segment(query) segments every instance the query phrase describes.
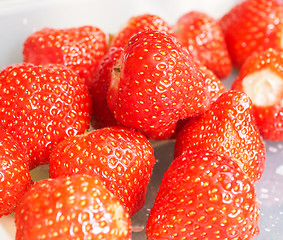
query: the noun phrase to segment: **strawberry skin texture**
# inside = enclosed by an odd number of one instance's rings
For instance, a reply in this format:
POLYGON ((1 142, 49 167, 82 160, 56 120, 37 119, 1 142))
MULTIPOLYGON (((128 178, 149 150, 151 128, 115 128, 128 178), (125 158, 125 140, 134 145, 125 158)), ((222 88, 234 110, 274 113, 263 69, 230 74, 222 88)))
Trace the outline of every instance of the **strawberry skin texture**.
POLYGON ((166 139, 171 137, 174 133, 177 121, 205 111, 208 107, 208 97, 205 88, 205 79, 196 64, 188 53, 175 38, 164 32, 150 30, 134 35, 129 42, 122 53, 120 58, 114 67, 114 71, 108 92, 108 105, 118 122, 127 127, 139 130, 149 138, 154 139, 166 139))
POLYGON ((23 53, 24 61, 39 65, 39 64, 43 65, 51 63, 64 65, 71 68, 74 71, 86 82, 87 86, 90 85, 97 71, 100 61, 106 52, 107 46, 106 36, 104 32, 97 27, 89 26, 83 26, 81 27, 62 29, 44 28, 30 35, 24 42, 23 53))
POLYGON ((16 240, 24 240, 47 239, 51 240, 68 239, 80 239, 131 240, 131 232, 130 219, 128 214, 115 196, 105 188, 102 182, 98 178, 85 175, 75 175, 70 177, 63 177, 55 179, 47 179, 36 182, 34 186, 24 195, 17 208, 15 214, 16 230, 16 240))
MULTIPOLYGON (((263 138, 274 141, 283 141, 283 51, 280 52, 273 49, 270 49, 262 52, 257 52, 248 58, 241 68, 239 73, 232 86, 232 89, 234 89, 246 92, 248 95, 245 85, 244 86, 245 79, 253 74, 259 73, 262 71, 270 71, 280 78, 281 82, 277 85, 273 86, 273 82, 270 82, 269 76, 262 76, 263 79, 268 79, 266 85, 257 86, 259 85, 251 86, 255 91, 257 88, 262 90, 259 94, 266 95, 272 95, 272 99, 276 95, 276 99, 267 105, 266 100, 264 105, 258 104, 256 99, 253 102, 253 112, 260 132, 263 138), (274 89, 276 89, 276 94, 274 94, 274 89)), ((265 97, 256 94, 255 98, 265 97)))
POLYGON ((140 15, 134 16, 130 18, 123 28, 114 36, 110 44, 113 47, 120 47, 124 48, 128 42, 131 37, 139 32, 140 32, 151 29, 151 30, 164 31, 170 34, 173 34, 173 28, 164 20, 160 17, 156 15, 150 14, 142 14, 140 15))
POLYGON ((247 58, 255 52, 259 52, 269 48, 283 49, 283 30, 282 32, 283 24, 283 4, 281 0, 245 0, 234 7, 219 20, 224 32, 228 50, 231 56, 232 60, 236 67, 240 68, 247 58))
MULTIPOLYGON (((207 105, 209 105, 213 102, 216 101, 221 94, 227 91, 226 87, 225 86, 217 76, 210 70, 206 67, 202 65, 199 62, 199 69, 201 70, 202 74, 205 79, 205 91, 207 96, 207 105)), ((185 125, 189 120, 190 122, 190 118, 185 118, 187 119, 182 119, 177 122, 177 126, 176 127, 174 136, 171 137, 174 139, 179 132, 185 125)))
POLYGON ((250 179, 244 174, 235 161, 227 156, 219 154, 215 152, 204 151, 187 153, 175 159, 165 174, 163 178, 152 209, 149 216, 146 227, 147 240, 192 239, 252 239, 259 231, 258 223, 259 215, 259 205, 256 199, 256 195, 255 188, 250 179))
POLYGON ((101 178, 108 189, 118 197, 131 216, 133 215, 143 207, 145 200, 147 188, 155 161, 153 149, 146 137, 140 133, 123 127, 108 127, 93 131, 86 134, 71 137, 59 143, 50 155, 49 172, 50 177, 54 178, 60 176, 71 175, 81 173, 97 176, 101 178))
POLYGON ((29 156, 29 167, 33 168, 39 165, 48 163, 49 154, 51 150, 55 145, 66 137, 82 133, 89 127, 91 106, 90 96, 85 84, 74 72, 63 66, 52 65, 46 66, 39 66, 24 63, 22 64, 8 66, 0 72, 0 90, 2 93, 0 97, 0 125, 14 136, 29 156))
POLYGON ((218 78, 223 79, 229 75, 232 69, 232 63, 226 44, 223 32, 221 26, 217 20, 206 14, 201 12, 195 11, 191 11, 181 16, 177 21, 174 27, 176 38, 181 42, 184 47, 186 47, 193 57, 197 59, 204 65, 216 74, 218 78))
POLYGON ((3 128, 0 128, 0 173, 1 177, 0 186, 0 216, 11 214, 15 209, 19 201, 23 195, 28 189, 32 184, 32 182, 28 165, 28 156, 23 154, 22 148, 20 146, 10 134, 6 132, 3 128))
POLYGON ((110 126, 118 125, 119 124, 111 111, 108 106, 107 99, 107 95, 108 89, 110 85, 113 67, 116 62, 120 57, 123 48, 111 47, 101 61, 99 69, 97 75, 94 80, 89 89, 92 97, 92 104, 93 108, 92 115, 92 127, 96 129, 105 127, 110 126))
POLYGON ((181 155, 186 152, 190 152, 200 150, 213 150, 224 154, 236 160, 243 171, 250 177, 252 181, 256 181, 260 179, 264 170, 266 157, 265 151, 265 147, 258 130, 256 124, 252 111, 252 104, 250 99, 245 93, 235 90, 231 90, 224 93, 212 104, 210 109, 201 115, 194 118, 185 125, 179 133, 176 139, 174 156, 176 157, 181 155))

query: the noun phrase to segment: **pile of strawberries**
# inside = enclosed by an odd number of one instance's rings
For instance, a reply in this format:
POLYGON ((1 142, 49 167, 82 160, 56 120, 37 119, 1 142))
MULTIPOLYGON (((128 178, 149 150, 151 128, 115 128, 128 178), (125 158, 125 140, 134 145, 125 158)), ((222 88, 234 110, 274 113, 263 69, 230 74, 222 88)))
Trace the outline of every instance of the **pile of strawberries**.
POLYGON ((164 175, 146 226, 146 232, 148 240, 167 239, 251 239, 259 233, 258 221, 260 208, 253 183, 261 179, 265 166, 265 147, 262 139, 277 141, 283 141, 283 3, 279 0, 244 0, 218 20, 201 12, 192 11, 181 16, 172 26, 158 16, 149 14, 132 17, 122 29, 110 38, 99 28, 92 26, 63 29, 44 28, 30 35, 23 44, 23 63, 8 66, 0 71, 0 159, 0 216, 7 215, 15 211, 16 240, 47 239, 131 239, 131 217, 143 207, 155 160, 154 151, 150 140, 175 139, 175 150, 171 165, 164 175), (30 170, 42 164, 49 164, 49 178, 35 182, 31 179, 30 170), (239 71, 230 91, 225 88, 222 80, 229 76, 234 66, 239 71))

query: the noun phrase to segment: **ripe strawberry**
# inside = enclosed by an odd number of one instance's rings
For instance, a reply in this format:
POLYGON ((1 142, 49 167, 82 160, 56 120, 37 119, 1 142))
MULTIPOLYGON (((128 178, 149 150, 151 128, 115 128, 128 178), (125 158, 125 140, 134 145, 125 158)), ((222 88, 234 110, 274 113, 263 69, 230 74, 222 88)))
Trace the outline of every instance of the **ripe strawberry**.
POLYGON ((171 239, 251 239, 258 234, 259 205, 256 199, 255 187, 247 176, 241 170, 235 162, 227 156, 219 154, 215 152, 204 151, 189 153, 175 159, 172 164, 164 175, 152 209, 147 222, 146 231, 148 240, 171 239))
POLYGON ((108 92, 108 104, 116 119, 122 124, 128 127, 136 129, 142 132, 148 137, 152 139, 163 139, 170 138, 174 133, 177 121, 205 111, 208 107, 209 94, 206 90, 205 85, 205 79, 199 68, 188 53, 174 37, 164 32, 149 30, 134 35, 122 52, 120 58, 114 67, 114 71, 108 92))
POLYGON ((144 205, 147 188, 155 161, 153 150, 148 140, 141 134, 132 130, 122 127, 110 127, 92 131, 83 135, 71 137, 59 143, 50 155, 49 174, 52 178, 64 175, 71 175, 79 173, 83 173, 100 177, 107 188, 119 198, 121 202, 126 208, 131 216, 141 209, 144 205))
POLYGON ((114 64, 120 57, 122 50, 122 48, 111 47, 106 54, 102 60, 99 68, 98 73, 90 87, 90 93, 92 96, 92 104, 93 108, 92 115, 92 126, 95 128, 101 128, 109 126, 118 125, 117 121, 108 106, 107 99, 107 94, 109 86, 111 81, 111 77, 114 64))
POLYGON ((175 157, 179 156, 184 153, 199 150, 214 150, 224 154, 236 160, 239 165, 242 169, 251 179, 253 181, 259 180, 262 175, 265 165, 265 148, 256 125, 252 111, 251 101, 245 93, 235 90, 231 90, 225 93, 224 93, 213 103, 208 111, 198 117, 187 123, 185 127, 180 131, 176 139, 175 146, 175 157))
POLYGON ((0 174, 1 178, 0 185, 0 217, 10 214, 13 212, 22 196, 25 193, 32 183, 30 172, 28 166, 28 159, 27 155, 24 155, 22 150, 20 146, 9 133, 7 133, 4 129, 0 128, 0 174))
POLYGON ((228 50, 236 67, 240 68, 247 58, 255 52, 262 51, 269 48, 283 49, 283 30, 282 32, 283 24, 283 2, 280 0, 245 0, 234 7, 219 20, 224 32, 228 50))
POLYGON ((191 11, 181 16, 177 21, 174 28, 177 39, 181 42, 184 47, 186 47, 193 57, 197 59, 204 65, 216 74, 218 78, 222 79, 228 76, 232 69, 232 64, 230 56, 228 52, 223 32, 221 26, 218 21, 207 14, 201 12, 195 11, 191 11))
POLYGON ((150 14, 141 14, 143 15, 139 15, 131 17, 126 24, 113 38, 110 45, 116 47, 125 47, 131 37, 139 32, 140 32, 151 29, 153 30, 164 31, 170 34, 173 34, 173 30, 171 26, 164 20, 160 17, 156 15, 150 14))
POLYGON ((54 65, 44 66, 39 66, 24 63, 22 64, 8 66, 0 72, 0 89, 1 93, 0 100, 0 125, 13 135, 29 156, 29 166, 32 168, 40 164, 48 163, 48 159, 50 151, 56 144, 66 137, 82 133, 89 127, 91 103, 89 94, 85 84, 80 78, 70 70, 63 66, 54 65))
MULTIPOLYGON (((205 90, 208 94, 207 95, 207 105, 209 105, 213 102, 216 101, 221 94, 227 91, 224 85, 214 73, 203 65, 199 65, 199 68, 205 79, 205 90)), ((190 121, 190 118, 185 118, 187 119, 182 119, 177 122, 177 124, 174 137, 176 137, 175 135, 177 135, 179 131, 183 128, 188 121, 190 121)))
POLYGON ((265 139, 272 140, 283 140, 283 51, 280 52, 271 49, 254 54, 248 58, 241 68, 239 73, 231 88, 243 91, 252 99, 254 114, 260 133, 265 139))
POLYGON ((25 41, 23 51, 24 61, 36 64, 47 64, 51 63, 62 64, 69 67, 74 71, 82 78, 83 78, 88 86, 90 85, 97 71, 99 64, 107 49, 106 35, 103 31, 96 27, 90 26, 79 27, 64 29, 60 29, 44 28, 30 35, 25 41))
POLYGON ((54 239, 103 239, 108 240, 112 239, 123 240, 127 240, 131 239, 131 233, 130 220, 129 216, 117 199, 111 192, 106 189, 100 179, 86 175, 76 175, 69 177, 63 177, 55 179, 47 179, 36 182, 34 186, 24 195, 17 208, 15 214, 16 230, 16 240, 54 239))

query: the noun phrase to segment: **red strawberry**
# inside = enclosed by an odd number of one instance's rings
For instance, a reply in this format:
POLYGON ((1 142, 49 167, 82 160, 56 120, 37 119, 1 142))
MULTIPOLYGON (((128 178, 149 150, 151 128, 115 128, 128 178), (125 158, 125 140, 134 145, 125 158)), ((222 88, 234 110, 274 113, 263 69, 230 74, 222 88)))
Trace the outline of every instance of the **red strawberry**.
POLYGON ((36 182, 34 186, 24 195, 17 208, 15 216, 16 228, 16 240, 27 240, 46 239, 50 240, 65 239, 101 239, 110 240, 114 239, 121 240, 127 240, 131 239, 131 229, 129 216, 117 199, 113 194, 106 189, 102 182, 98 178, 85 175, 75 175, 70 177, 63 177, 55 179, 47 179, 36 182))
POLYGON ((175 32, 177 39, 181 42, 183 46, 187 48, 191 55, 200 61, 204 65, 216 74, 218 78, 222 79, 228 76, 232 69, 232 64, 230 56, 228 52, 223 32, 221 26, 217 20, 206 14, 201 12, 196 11, 192 11, 185 14, 180 17, 175 25, 175 32))
POLYGON ((174 37, 164 32, 149 30, 137 34, 133 36, 121 54, 121 56, 114 67, 114 71, 108 93, 108 104, 116 119, 122 124, 128 127, 136 129, 143 132, 146 136, 152 139, 163 139, 170 138, 174 133, 177 121, 203 112, 207 109, 209 104, 210 94, 205 87, 205 79, 199 68, 188 53, 174 37))
POLYGON ((178 134, 175 144, 175 157, 179 156, 184 153, 199 150, 214 150, 224 154, 236 160, 242 169, 251 179, 253 181, 259 180, 262 175, 265 165, 265 148, 256 125, 252 112, 252 105, 251 101, 245 93, 234 90, 227 91, 229 92, 224 93, 213 103, 208 111, 198 117, 187 123, 185 127, 178 134))
POLYGON ((111 46, 118 47, 125 47, 131 37, 139 32, 140 32, 151 29, 153 30, 164 31, 173 34, 173 30, 171 26, 164 20, 160 17, 156 15, 150 14, 141 14, 143 15, 139 15, 131 17, 125 25, 113 38, 111 42, 111 46))
POLYGON ((118 127, 111 127, 93 131, 83 135, 71 137, 59 143, 50 156, 49 173, 52 178, 64 175, 71 175, 79 173, 83 173, 98 176, 102 179, 107 188, 117 196, 128 211, 130 215, 133 215, 143 207, 145 199, 147 188, 155 161, 154 155, 152 147, 146 138, 141 134, 126 128, 118 127))
POLYGON ((232 159, 224 155, 220 155, 215 152, 200 151, 189 154, 188 153, 174 160, 172 164, 164 175, 152 209, 147 222, 146 231, 148 240, 181 239, 251 239, 258 234, 259 205, 256 199, 255 187, 249 179, 232 159))
MULTIPOLYGON (((221 94, 227 91, 224 85, 214 73, 210 70, 204 66, 200 65, 199 64, 199 69, 200 69, 205 79, 205 84, 206 92, 210 93, 209 94, 207 98, 207 105, 209 105, 213 102, 216 101, 221 94)), ((185 118, 187 119, 182 119, 177 122, 177 125, 175 131, 175 135, 182 129, 189 120, 190 122, 190 118, 185 118)))
POLYGON ((91 26, 84 26, 80 27, 63 29, 44 28, 32 34, 25 40, 24 45, 23 54, 25 62, 30 62, 36 64, 47 64, 51 63, 62 64, 71 68, 82 78, 86 81, 87 86, 90 85, 97 71, 99 64, 107 49, 106 34, 98 28, 91 26))
POLYGON ((90 87, 90 92, 92 96, 92 103, 93 109, 92 114, 92 126, 95 128, 100 128, 109 126, 118 125, 117 121, 108 106, 107 99, 107 95, 108 89, 110 84, 113 67, 116 62, 120 57, 122 50, 122 48, 111 47, 102 60, 99 68, 98 73, 90 87))
POLYGON ((4 129, 0 128, 0 180, 0 217, 10 214, 13 212, 22 196, 25 193, 32 183, 32 182, 28 165, 28 159, 27 155, 24 155, 22 150, 19 144, 15 141, 11 135, 7 133, 4 129))
POLYGON ((264 50, 270 48, 283 49, 283 30, 282 32, 283 24, 283 2, 280 0, 244 0, 233 8, 223 16, 220 20, 225 36, 227 46, 233 62, 239 68, 252 53, 264 50))
POLYGON ((32 168, 38 165, 47 163, 50 151, 57 143, 66 137, 82 133, 89 127, 90 117, 90 97, 86 86, 82 80, 70 70, 63 66, 52 65, 46 66, 38 66, 31 64, 19 64, 6 67, 0 73, 0 89, 1 93, 0 110, 0 125, 13 135, 19 142, 26 151, 29 156, 29 166, 32 168))
POLYGON ((275 50, 270 49, 263 52, 256 53, 248 58, 241 68, 238 76, 233 84, 232 88, 243 91, 250 97, 253 103, 254 116, 261 134, 265 139, 272 140, 283 140, 283 51, 279 52, 275 50))

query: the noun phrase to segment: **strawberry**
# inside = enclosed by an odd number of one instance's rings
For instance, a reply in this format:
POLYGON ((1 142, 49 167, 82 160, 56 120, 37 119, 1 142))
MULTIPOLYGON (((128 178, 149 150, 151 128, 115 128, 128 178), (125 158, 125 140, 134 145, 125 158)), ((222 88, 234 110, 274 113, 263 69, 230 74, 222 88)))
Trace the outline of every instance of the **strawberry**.
POLYGON ((177 21, 174 27, 175 32, 177 39, 181 42, 184 47, 186 47, 193 57, 197 59, 204 65, 216 74, 218 78, 222 79, 228 76, 232 69, 232 62, 229 54, 227 48, 223 32, 221 26, 217 20, 205 13, 197 11, 191 11, 181 16, 177 21))
POLYGON ((28 165, 28 159, 27 155, 24 155, 21 146, 16 142, 14 138, 2 128, 0 128, 0 174, 1 178, 0 185, 0 217, 10 214, 13 212, 22 196, 25 193, 32 183, 31 177, 28 165))
POLYGON ((142 134, 126 128, 125 127, 108 127, 86 133, 88 134, 74 136, 64 140, 56 146, 50 156, 49 171, 50 177, 55 178, 59 176, 71 175, 81 173, 97 176, 101 178, 108 189, 118 197, 131 216, 141 209, 144 205, 147 188, 155 161, 153 150, 151 145, 147 139, 142 134))
POLYGON ((259 215, 259 204, 257 201, 255 188, 251 181, 230 157, 213 152, 205 151, 187 153, 175 159, 164 175, 152 209, 149 216, 146 227, 147 240, 170 239, 252 239, 259 231, 258 223, 259 215))
POLYGON ((91 103, 89 94, 85 84, 74 72, 63 66, 54 65, 44 66, 38 66, 31 64, 22 63, 22 64, 8 66, 0 72, 0 89, 1 93, 0 110, 0 126, 12 134, 29 156, 29 167, 33 168, 38 165, 48 163, 49 154, 52 148, 59 142, 66 137, 82 133, 89 127, 91 103))
POLYGON ((130 128, 136 129, 145 134, 148 138, 155 139, 166 139, 171 137, 174 133, 177 121, 203 112, 208 108, 210 96, 205 87, 205 79, 198 67, 189 54, 173 36, 161 31, 148 30, 134 35, 122 52, 120 58, 115 65, 108 93, 108 105, 118 122, 130 128))
POLYGON ((51 63, 62 64, 69 67, 79 75, 86 83, 89 86, 96 74, 99 64, 107 49, 106 34, 100 29, 93 26, 81 26, 83 27, 78 27, 63 29, 44 28, 32 34, 25 40, 23 50, 24 61, 36 64, 47 64, 51 63))
POLYGON ((30 190, 25 193, 18 206, 15 213, 16 231, 16 240, 25 240, 46 239, 50 240, 65 239, 103 239, 108 240, 112 239, 123 240, 127 240, 131 239, 131 231, 129 214, 125 210, 116 197, 109 191, 105 187, 99 178, 93 177, 86 175, 76 175, 69 177, 62 177, 55 179, 47 179, 36 182, 30 190))
POLYGON ((111 81, 111 77, 114 64, 120 56, 122 51, 122 48, 111 47, 100 63, 100 66, 97 75, 94 80, 89 89, 92 96, 92 104, 93 108, 92 115, 92 126, 97 129, 97 128, 101 128, 109 126, 118 125, 117 121, 108 106, 107 99, 107 94, 109 86, 111 81))
POLYGON ((283 49, 283 30, 282 32, 283 24, 283 2, 280 0, 245 0, 235 6, 219 20, 224 32, 228 50, 236 67, 240 68, 247 58, 255 52, 262 51, 269 48, 283 49))
MULTIPOLYGON (((207 105, 209 105, 213 102, 216 101, 221 94, 227 91, 225 86, 215 74, 210 70, 206 67, 202 65, 199 62, 199 68, 205 79, 205 87, 206 91, 208 94, 207 101, 207 105)), ((187 119, 182 119, 177 122, 177 126, 176 126, 174 138, 176 136, 180 130, 184 127, 187 122, 190 121, 190 118, 185 118, 187 119)))
POLYGON ((256 53, 249 57, 242 66, 238 75, 231 88, 243 91, 251 98, 253 105, 254 115, 260 132, 263 138, 270 140, 283 140, 283 51, 280 52, 270 49, 265 51, 256 53))
POLYGON ((173 29, 165 20, 160 17, 156 15, 150 14, 142 14, 140 15, 134 16, 129 19, 128 20, 124 27, 114 36, 110 44, 111 46, 116 47, 125 47, 131 37, 137 33, 140 32, 151 29, 153 30, 164 31, 170 34, 173 34, 173 29))
POLYGON ((210 109, 201 115, 193 119, 186 124, 179 133, 176 139, 175 146, 175 157, 179 156, 184 153, 200 150, 212 150, 217 151, 235 159, 244 172, 250 177, 253 182, 260 179, 264 170, 265 164, 265 147, 262 140, 256 125, 252 110, 252 104, 250 99, 245 93, 235 90, 231 90, 224 93, 212 104, 210 109))

